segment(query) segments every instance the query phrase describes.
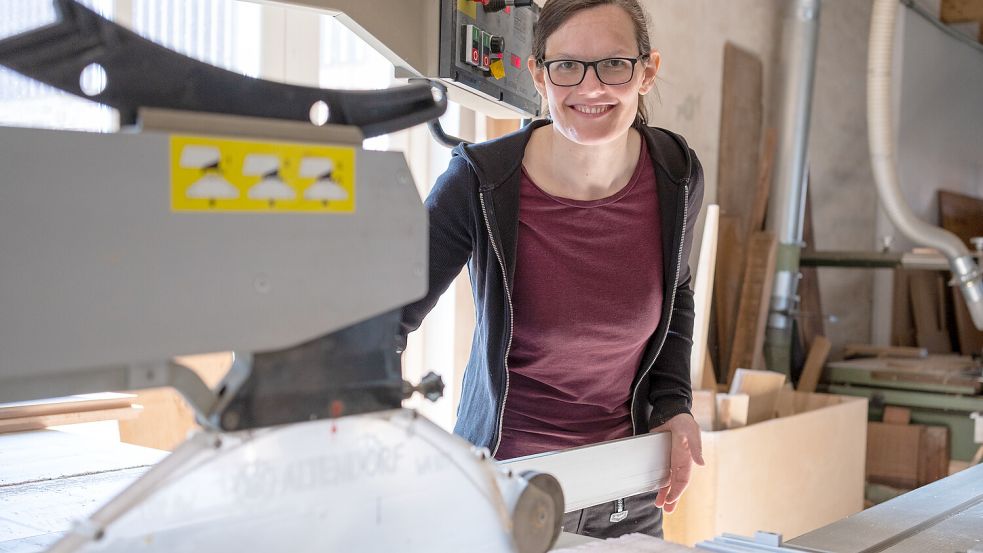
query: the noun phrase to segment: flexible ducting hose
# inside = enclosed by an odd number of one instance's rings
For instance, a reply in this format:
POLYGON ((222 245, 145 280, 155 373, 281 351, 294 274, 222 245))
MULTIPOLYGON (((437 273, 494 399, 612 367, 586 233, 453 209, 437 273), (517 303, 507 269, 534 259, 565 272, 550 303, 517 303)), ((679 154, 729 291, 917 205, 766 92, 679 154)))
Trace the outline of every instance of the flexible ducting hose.
POLYGON ((868 108, 868 128, 872 167, 879 197, 884 209, 896 227, 908 238, 916 243, 937 249, 947 257, 954 276, 954 282, 962 291, 976 328, 983 330, 983 280, 974 259, 961 239, 946 230, 927 224, 916 217, 903 198, 898 177, 894 141, 895 133, 892 115, 892 72, 896 25, 900 3, 896 0, 874 0, 869 46, 867 96, 868 108))

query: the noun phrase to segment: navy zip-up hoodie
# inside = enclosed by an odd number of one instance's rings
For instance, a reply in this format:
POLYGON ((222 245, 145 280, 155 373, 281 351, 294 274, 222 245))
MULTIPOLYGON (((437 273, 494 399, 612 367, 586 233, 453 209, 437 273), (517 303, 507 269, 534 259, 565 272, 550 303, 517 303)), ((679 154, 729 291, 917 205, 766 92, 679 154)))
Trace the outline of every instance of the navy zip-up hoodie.
MULTIPOLYGON (((470 356, 465 373, 455 433, 495 454, 501 440, 501 423, 509 385, 507 362, 512 333, 511 293, 514 276, 518 223, 521 164, 532 131, 551 122, 540 119, 511 134, 485 143, 456 146, 447 171, 439 177, 425 204, 430 221, 429 288, 426 297, 403 308, 399 349, 405 347, 407 333, 416 330, 464 265, 468 265, 476 312, 476 323, 470 356)), ((632 384, 631 411, 635 435, 642 434, 691 408, 690 361, 694 315, 694 304, 688 262, 694 226, 703 196, 703 173, 698 159, 683 138, 666 130, 638 125, 655 167, 662 227, 665 285, 661 321, 649 341, 632 384)))

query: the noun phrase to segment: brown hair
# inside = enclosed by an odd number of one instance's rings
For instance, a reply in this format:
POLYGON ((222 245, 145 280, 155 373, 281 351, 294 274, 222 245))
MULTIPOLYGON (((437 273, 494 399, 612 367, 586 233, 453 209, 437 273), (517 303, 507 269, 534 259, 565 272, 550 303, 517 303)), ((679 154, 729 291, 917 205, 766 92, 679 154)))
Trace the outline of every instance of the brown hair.
MULTIPOLYGON (((532 55, 538 66, 545 56, 547 40, 553 33, 575 14, 581 11, 600 6, 611 5, 619 7, 627 13, 633 22, 639 53, 647 55, 652 50, 648 29, 646 14, 637 0, 547 0, 540 11, 538 20, 534 27, 533 36, 532 55)), ((642 95, 639 93, 637 120, 644 124, 648 118, 642 95)), ((545 116, 549 115, 547 106, 545 116)))

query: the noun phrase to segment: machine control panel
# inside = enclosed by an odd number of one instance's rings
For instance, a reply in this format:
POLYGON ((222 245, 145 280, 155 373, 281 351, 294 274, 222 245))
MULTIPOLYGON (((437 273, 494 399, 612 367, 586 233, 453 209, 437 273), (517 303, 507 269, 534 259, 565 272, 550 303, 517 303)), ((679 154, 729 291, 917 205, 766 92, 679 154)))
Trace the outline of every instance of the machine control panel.
POLYGON ((506 1, 502 6, 496 6, 496 2, 476 0, 442 0, 439 59, 439 77, 465 85, 476 92, 492 100, 506 103, 524 117, 540 116, 542 102, 526 67, 526 61, 531 54, 533 26, 538 16, 538 5, 518 6, 506 1))

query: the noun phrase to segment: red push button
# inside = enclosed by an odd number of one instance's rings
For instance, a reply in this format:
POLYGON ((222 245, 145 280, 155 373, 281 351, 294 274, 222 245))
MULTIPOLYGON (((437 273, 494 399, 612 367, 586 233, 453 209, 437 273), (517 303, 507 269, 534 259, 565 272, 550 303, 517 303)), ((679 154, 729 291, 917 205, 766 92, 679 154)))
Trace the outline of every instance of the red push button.
POLYGON ((515 54, 511 54, 511 65, 516 68, 521 69, 521 58, 515 54))
POLYGON ((479 62, 480 56, 479 51, 476 47, 471 50, 471 58, 473 63, 476 64, 479 62))

